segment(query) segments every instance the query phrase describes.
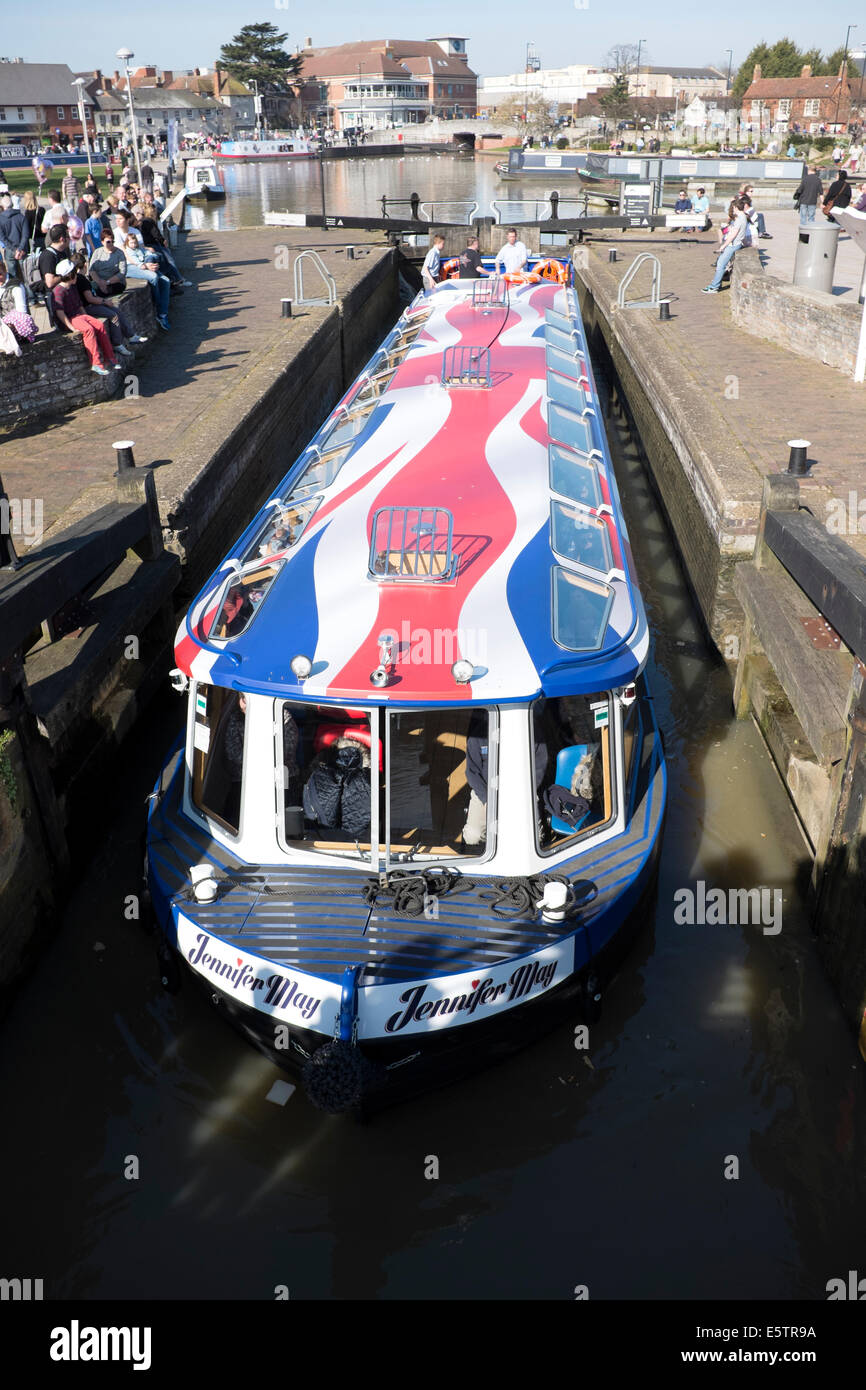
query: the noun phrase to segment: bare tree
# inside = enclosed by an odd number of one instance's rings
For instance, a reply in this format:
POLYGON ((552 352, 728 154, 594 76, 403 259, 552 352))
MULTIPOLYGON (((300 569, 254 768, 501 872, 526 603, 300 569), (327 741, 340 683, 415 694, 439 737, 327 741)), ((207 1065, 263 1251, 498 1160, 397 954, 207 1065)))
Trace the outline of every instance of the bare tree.
MULTIPOLYGON (((606 58, 611 68, 617 73, 628 73, 636 64, 638 52, 638 45, 633 43, 619 43, 612 46, 608 51, 606 58)), ((642 62, 647 55, 641 50, 642 62)))

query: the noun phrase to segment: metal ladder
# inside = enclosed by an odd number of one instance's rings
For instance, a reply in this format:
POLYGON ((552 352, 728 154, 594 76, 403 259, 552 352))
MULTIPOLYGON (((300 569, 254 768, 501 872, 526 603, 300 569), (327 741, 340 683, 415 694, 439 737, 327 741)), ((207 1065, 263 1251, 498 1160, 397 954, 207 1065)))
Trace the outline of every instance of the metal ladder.
POLYGON ((617 300, 618 307, 623 308, 648 307, 658 307, 661 301, 660 292, 660 282, 661 274, 660 263, 657 257, 651 253, 645 252, 637 256, 625 274, 619 286, 617 300), (630 284, 637 272, 645 262, 652 262, 652 279, 649 300, 626 301, 625 295, 630 284))
POLYGON ((298 254, 293 264, 294 301, 296 305, 334 305, 337 301, 337 293, 335 280, 316 251, 311 249, 306 249, 298 254), (308 296, 304 293, 303 276, 303 262, 308 259, 311 261, 315 269, 319 274, 327 291, 327 297, 308 296))

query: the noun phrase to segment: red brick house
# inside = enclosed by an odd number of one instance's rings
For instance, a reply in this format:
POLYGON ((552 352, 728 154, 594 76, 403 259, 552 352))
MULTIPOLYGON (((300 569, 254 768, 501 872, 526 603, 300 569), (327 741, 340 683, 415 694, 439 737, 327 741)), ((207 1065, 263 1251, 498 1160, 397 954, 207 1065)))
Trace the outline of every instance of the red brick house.
POLYGON ((842 129, 851 118, 851 87, 848 79, 847 64, 843 63, 837 75, 813 76, 809 65, 804 66, 798 78, 762 78, 760 65, 755 65, 752 82, 742 96, 741 122, 757 127, 786 130, 796 124, 803 130, 814 133, 823 125, 829 128, 837 121, 842 129))
POLYGON ((451 37, 424 41, 404 40, 368 41, 316 49, 308 44, 302 52, 304 86, 300 97, 306 120, 325 113, 336 128, 361 127, 370 130, 410 124, 422 124, 435 114, 456 118, 475 115, 477 104, 477 76, 468 66, 464 39, 451 37))

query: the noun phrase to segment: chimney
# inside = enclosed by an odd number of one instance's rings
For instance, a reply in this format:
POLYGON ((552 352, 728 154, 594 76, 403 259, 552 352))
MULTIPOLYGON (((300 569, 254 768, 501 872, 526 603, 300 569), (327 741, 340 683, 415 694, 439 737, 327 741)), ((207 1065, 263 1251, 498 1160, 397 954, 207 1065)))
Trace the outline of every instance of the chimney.
POLYGON ((109 78, 103 78, 101 85, 103 91, 108 92, 112 91, 113 83, 113 79, 109 78))
POLYGON ((193 73, 193 74, 197 79, 201 75, 199 67, 195 67, 193 73))
POLYGON ((807 64, 802 67, 801 74, 801 78, 807 79, 812 77, 812 70, 810 65, 807 64))
POLYGON ((760 64, 755 64, 753 71, 753 82, 756 82, 760 80, 762 75, 761 66, 760 64))
POLYGON ((221 75, 218 65, 215 64, 213 74, 213 95, 216 100, 220 100, 220 83, 221 75))
POLYGON ((162 86, 167 88, 171 85, 174 79, 172 70, 163 70, 162 81, 162 86))
POLYGON ((305 50, 308 50, 312 48, 312 41, 311 37, 306 37, 304 45, 305 50))

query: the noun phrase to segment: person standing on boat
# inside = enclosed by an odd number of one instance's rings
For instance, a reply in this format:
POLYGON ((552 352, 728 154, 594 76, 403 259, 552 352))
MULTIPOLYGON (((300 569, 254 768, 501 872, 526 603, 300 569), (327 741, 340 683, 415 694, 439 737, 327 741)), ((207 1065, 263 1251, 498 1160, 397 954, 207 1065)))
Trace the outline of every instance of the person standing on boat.
POLYGON ((530 254, 528 249, 523 242, 519 241, 516 228, 512 227, 507 230, 507 240, 496 255, 494 268, 498 271, 501 264, 505 273, 515 273, 525 269, 530 254))
POLYGON ((466 248, 459 257, 459 278, 479 278, 484 274, 479 247, 479 237, 472 237, 468 239, 466 248))
POLYGON ((445 237, 437 233, 433 239, 433 243, 426 256, 422 268, 422 282, 425 290, 432 290, 439 279, 442 259, 441 253, 445 243, 445 237))

